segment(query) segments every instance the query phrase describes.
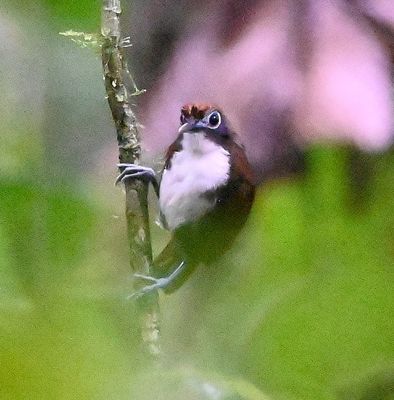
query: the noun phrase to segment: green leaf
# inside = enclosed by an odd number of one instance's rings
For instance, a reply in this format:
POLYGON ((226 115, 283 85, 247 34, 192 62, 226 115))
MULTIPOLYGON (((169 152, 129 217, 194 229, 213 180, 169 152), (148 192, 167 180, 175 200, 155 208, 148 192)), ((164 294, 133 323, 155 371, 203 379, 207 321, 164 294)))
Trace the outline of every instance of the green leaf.
POLYGON ((98 52, 99 52, 103 43, 103 39, 102 35, 93 33, 78 32, 71 30, 63 32, 59 32, 60 35, 67 37, 72 41, 82 48, 89 48, 98 52))

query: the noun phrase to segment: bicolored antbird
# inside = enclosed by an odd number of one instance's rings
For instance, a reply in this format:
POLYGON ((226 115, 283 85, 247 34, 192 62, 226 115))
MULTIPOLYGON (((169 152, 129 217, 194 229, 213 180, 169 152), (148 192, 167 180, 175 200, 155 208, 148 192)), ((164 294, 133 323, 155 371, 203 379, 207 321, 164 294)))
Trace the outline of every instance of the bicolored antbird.
POLYGON ((117 164, 122 170, 116 182, 123 182, 128 179, 147 179, 152 182, 159 199, 160 212, 163 226, 172 232, 172 237, 168 245, 154 261, 151 277, 141 277, 150 282, 137 295, 161 288, 169 292, 179 287, 199 263, 210 264, 230 248, 237 234, 246 221, 253 202, 255 191, 252 172, 243 148, 237 136, 231 129, 223 113, 216 107, 203 104, 188 104, 181 109, 181 124, 178 137, 168 150, 160 184, 153 169, 133 164, 117 164))

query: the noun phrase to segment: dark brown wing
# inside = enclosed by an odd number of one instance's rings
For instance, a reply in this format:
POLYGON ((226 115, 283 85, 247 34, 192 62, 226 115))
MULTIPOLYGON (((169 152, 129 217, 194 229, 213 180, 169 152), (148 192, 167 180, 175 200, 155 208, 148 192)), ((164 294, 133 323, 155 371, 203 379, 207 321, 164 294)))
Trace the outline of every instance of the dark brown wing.
MULTIPOLYGON (((166 170, 171 169, 171 164, 172 158, 176 152, 178 152, 182 150, 182 144, 183 134, 179 134, 175 141, 170 145, 165 155, 165 161, 162 173, 161 172, 161 176, 165 169, 166 170)), ((166 229, 168 229, 167 222, 166 224, 165 216, 160 212, 160 222, 162 226, 166 229)), ((160 185, 159 187, 159 193, 160 191, 160 185)))
POLYGON ((165 155, 165 162, 164 169, 170 169, 171 167, 171 161, 173 156, 175 152, 178 152, 182 150, 182 146, 183 134, 179 134, 175 141, 170 145, 165 155))

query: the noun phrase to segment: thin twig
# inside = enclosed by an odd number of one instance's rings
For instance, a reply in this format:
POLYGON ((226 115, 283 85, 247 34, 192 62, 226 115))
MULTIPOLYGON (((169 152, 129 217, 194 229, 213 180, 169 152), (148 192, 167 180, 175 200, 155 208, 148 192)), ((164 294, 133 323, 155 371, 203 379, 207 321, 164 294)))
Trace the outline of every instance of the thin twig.
MULTIPOLYGON (((121 13, 121 7, 120 0, 103 0, 102 17, 102 34, 103 38, 102 53, 102 61, 107 97, 116 128, 119 153, 119 162, 124 163, 138 163, 141 154, 140 137, 137 126, 136 118, 129 102, 130 94, 125 83, 128 74, 130 74, 123 56, 119 17, 121 13)), ((149 274, 149 269, 152 262, 152 254, 149 221, 147 194, 148 188, 146 183, 137 180, 126 182, 126 214, 131 268, 134 272, 142 274, 149 274)), ((157 293, 145 297, 144 302, 138 302, 141 319, 142 339, 147 346, 149 353, 155 356, 159 354, 159 314, 157 293)))

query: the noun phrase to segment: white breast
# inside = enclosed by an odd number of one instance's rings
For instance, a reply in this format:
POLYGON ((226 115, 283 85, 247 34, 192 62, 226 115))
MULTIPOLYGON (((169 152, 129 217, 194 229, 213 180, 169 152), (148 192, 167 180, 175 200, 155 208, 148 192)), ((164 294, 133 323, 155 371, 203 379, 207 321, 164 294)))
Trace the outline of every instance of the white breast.
POLYGON ((172 230, 185 223, 194 221, 203 215, 213 207, 215 203, 215 199, 208 199, 201 195, 206 192, 212 190, 226 183, 229 177, 230 167, 229 153, 222 146, 218 145, 206 138, 203 132, 196 132, 192 133, 185 133, 182 142, 182 150, 173 154, 170 168, 164 170, 160 187, 160 192, 159 201, 161 213, 164 215, 168 228, 172 230))

